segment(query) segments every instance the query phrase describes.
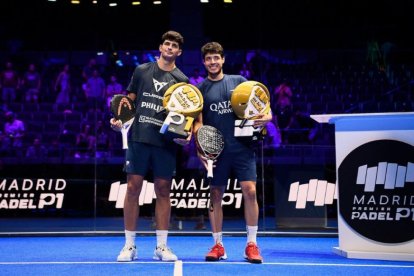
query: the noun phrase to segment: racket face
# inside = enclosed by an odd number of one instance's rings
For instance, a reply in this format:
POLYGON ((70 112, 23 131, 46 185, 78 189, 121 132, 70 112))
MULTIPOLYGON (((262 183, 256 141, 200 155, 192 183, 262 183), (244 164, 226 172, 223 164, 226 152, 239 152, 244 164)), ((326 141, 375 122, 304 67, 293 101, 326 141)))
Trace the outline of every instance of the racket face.
POLYGON ((194 86, 189 84, 183 83, 179 83, 172 86, 166 91, 165 96, 165 101, 163 101, 164 107, 169 111, 180 113, 186 116, 190 116, 195 118, 201 110, 203 105, 203 99, 201 94, 198 89, 194 86))
POLYGON ((197 134, 197 143, 199 147, 204 153, 207 158, 214 159, 220 154, 224 147, 224 139, 220 131, 215 128, 211 126, 204 125, 198 129, 197 134))
POLYGON ((115 119, 120 120, 124 123, 125 122, 129 121, 130 119, 134 118, 135 114, 135 107, 134 103, 130 98, 125 95, 119 94, 112 96, 112 98, 110 104, 110 108, 113 115, 115 119))
POLYGON ((233 110, 238 118, 243 119, 255 119, 258 114, 268 114, 270 111, 270 96, 267 88, 262 84, 258 82, 254 81, 245 81, 237 86, 232 93, 231 99, 231 103, 233 110))
POLYGON ((249 119, 249 118, 253 118, 256 116, 261 113, 265 113, 269 112, 270 105, 270 101, 268 96, 264 90, 259 86, 253 86, 253 87, 250 94, 244 114, 244 118, 249 119))

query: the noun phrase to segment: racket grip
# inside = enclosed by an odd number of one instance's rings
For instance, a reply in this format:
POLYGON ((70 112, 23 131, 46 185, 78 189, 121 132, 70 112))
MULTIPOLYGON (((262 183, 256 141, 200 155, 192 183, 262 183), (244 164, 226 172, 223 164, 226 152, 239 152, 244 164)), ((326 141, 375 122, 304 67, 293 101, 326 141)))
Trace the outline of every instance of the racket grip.
POLYGON ((128 149, 128 137, 127 133, 128 134, 126 129, 121 129, 122 139, 122 148, 124 149, 128 149))
POLYGON ((243 119, 239 126, 241 128, 245 127, 244 126, 248 120, 249 119, 243 119))
POLYGON ((207 162, 207 178, 213 178, 213 160, 208 159, 207 162))

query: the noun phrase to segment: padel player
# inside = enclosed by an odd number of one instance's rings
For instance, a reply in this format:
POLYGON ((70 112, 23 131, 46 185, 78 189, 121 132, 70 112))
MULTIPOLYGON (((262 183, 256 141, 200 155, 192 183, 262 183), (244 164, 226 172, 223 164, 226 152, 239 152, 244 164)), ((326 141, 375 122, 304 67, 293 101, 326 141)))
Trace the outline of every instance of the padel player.
MULTIPOLYGON (((136 104, 136 114, 134 122, 129 132, 128 143, 124 170, 127 174, 127 189, 124 204, 125 245, 117 258, 118 261, 131 261, 137 258, 137 251, 135 243, 136 229, 139 213, 139 207, 138 202, 144 179, 150 169, 153 173, 156 197, 155 217, 156 223, 156 238, 157 244, 152 258, 163 261, 174 261, 178 258, 167 245, 167 240, 171 209, 170 200, 170 190, 172 177, 175 171, 177 144, 185 145, 191 140, 191 134, 187 140, 177 138, 172 141, 167 141, 159 131, 165 115, 159 112, 162 107, 163 97, 166 90, 175 83, 184 82, 188 83, 189 79, 175 66, 176 58, 182 54, 183 37, 179 32, 169 31, 162 35, 159 47, 160 56, 156 61, 143 64, 136 67, 127 89, 128 95, 136 104)), ((111 118, 111 126, 118 131, 121 127, 121 122, 111 118)))
MULTIPOLYGON (((204 108, 194 124, 194 134, 202 124, 215 126, 224 135, 224 149, 215 164, 214 173, 210 186, 210 205, 209 217, 214 241, 214 245, 205 257, 206 261, 216 261, 227 258, 222 236, 223 216, 222 202, 223 194, 232 171, 241 187, 244 201, 244 210, 247 233, 247 242, 244 253, 245 258, 251 263, 262 263, 263 259, 256 242, 259 212, 256 194, 256 160, 253 146, 240 141, 234 136, 234 125, 237 118, 232 109, 230 102, 232 92, 235 87, 241 83, 247 81, 244 77, 237 75, 227 75, 223 73, 223 65, 225 61, 224 50, 218 42, 209 42, 201 48, 203 63, 209 76, 202 82, 197 85, 204 98, 204 108)), ((272 119, 271 115, 262 114, 254 122, 254 126, 263 126, 272 119)), ((200 160, 206 165, 206 159, 198 152, 200 160)))

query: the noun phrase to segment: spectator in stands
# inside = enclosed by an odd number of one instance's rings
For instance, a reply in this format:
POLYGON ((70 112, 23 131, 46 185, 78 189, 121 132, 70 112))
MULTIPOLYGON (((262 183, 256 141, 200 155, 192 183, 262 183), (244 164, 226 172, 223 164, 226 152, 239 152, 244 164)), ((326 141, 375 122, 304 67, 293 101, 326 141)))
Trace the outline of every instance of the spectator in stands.
POLYGON ((318 131, 318 124, 306 113, 299 109, 295 109, 289 124, 285 129, 287 142, 290 144, 312 144, 316 139, 318 131))
POLYGON ((91 133, 91 127, 89 124, 85 124, 81 132, 77 134, 76 139, 75 150, 76 150, 75 154, 75 158, 86 158, 93 157, 94 155, 95 144, 96 138, 91 133))
POLYGON ((265 83, 267 82, 266 76, 269 69, 269 63, 267 59, 264 55, 261 50, 255 50, 254 54, 249 61, 251 65, 251 67, 252 79, 265 83))
POLYGON ((61 147, 58 137, 55 137, 48 146, 47 151, 47 156, 50 157, 63 157, 63 147, 61 147))
POLYGON ((248 64, 243 62, 242 67, 239 72, 240 75, 244 77, 248 80, 250 80, 252 77, 252 73, 250 69, 248 64))
POLYGON ((84 82, 87 82, 89 78, 90 78, 93 76, 93 72, 96 70, 98 70, 97 65, 96 59, 95 58, 91 58, 88 62, 88 64, 84 66, 82 72, 82 76, 84 80, 84 82))
POLYGON ((37 103, 39 100, 39 93, 41 85, 41 77, 39 73, 36 68, 35 64, 31 63, 28 68, 28 69, 23 76, 22 81, 22 85, 25 95, 25 101, 28 102, 32 102, 37 103))
POLYGON ((276 116, 275 115, 276 121, 273 123, 280 129, 282 137, 282 143, 288 143, 287 136, 287 129, 291 121, 293 115, 291 99, 292 93, 290 86, 288 82, 284 82, 276 87, 272 96, 271 97, 271 108, 273 112, 276 116))
POLYGON ((196 85, 205 79, 200 75, 200 72, 198 68, 196 68, 193 70, 193 74, 190 76, 189 80, 190 84, 196 85))
POLYGON ((106 89, 105 83, 98 70, 96 68, 93 72, 92 76, 88 79, 86 83, 85 94, 88 107, 89 111, 95 111, 101 108, 106 99, 105 92, 105 87, 106 89))
POLYGON ((59 74, 55 82, 55 87, 54 85, 55 90, 58 94, 56 99, 56 103, 59 104, 66 104, 70 103, 71 85, 70 71, 70 66, 67 64, 65 64, 62 71, 59 74))
POLYGON ((71 156, 73 152, 73 149, 76 143, 76 134, 72 131, 69 129, 67 124, 63 124, 62 128, 57 138, 58 142, 59 142, 60 152, 59 154, 63 157, 64 156, 71 156))
POLYGON ((278 148, 282 142, 281 133, 277 125, 275 125, 275 121, 273 119, 272 121, 267 123, 265 127, 266 127, 266 131, 267 133, 264 140, 264 144, 265 148, 278 148))
POLYGON ((108 157, 110 156, 111 144, 110 137, 108 131, 108 129, 105 129, 105 126, 102 121, 98 121, 97 123, 96 136, 96 155, 95 155, 97 158, 108 157))
POLYGON ((32 145, 28 147, 27 151, 26 152, 26 157, 31 158, 46 158, 48 155, 48 151, 46 147, 42 144, 40 138, 35 138, 32 145))
POLYGON ((15 102, 18 97, 17 92, 19 88, 19 82, 20 82, 18 74, 13 68, 13 64, 12 62, 8 62, 6 63, 6 67, 0 74, 0 86, 2 93, 2 99, 4 103, 8 103, 15 102))
POLYGON ((285 81, 275 88, 273 97, 274 107, 275 110, 283 110, 287 108, 291 108, 291 99, 293 94, 290 85, 287 81, 285 81))
POLYGON ((14 151, 18 156, 22 156, 23 142, 23 138, 25 134, 25 127, 23 121, 17 119, 15 115, 12 111, 7 111, 5 115, 5 122, 3 134, 2 145, 3 150, 10 153, 14 151))
POLYGON ((117 94, 124 94, 123 91, 122 85, 117 81, 117 77, 115 75, 111 75, 110 78, 110 80, 106 87, 106 103, 109 111, 110 107, 110 102, 113 96, 117 94))

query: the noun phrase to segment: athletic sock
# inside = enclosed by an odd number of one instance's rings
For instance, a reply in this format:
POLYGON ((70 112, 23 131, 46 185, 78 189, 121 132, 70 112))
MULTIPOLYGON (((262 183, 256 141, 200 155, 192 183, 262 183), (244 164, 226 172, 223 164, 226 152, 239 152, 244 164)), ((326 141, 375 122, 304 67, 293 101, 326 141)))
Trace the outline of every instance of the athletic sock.
POLYGON ((135 242, 136 232, 134 231, 125 230, 125 235, 126 241, 125 245, 129 247, 131 247, 135 245, 135 242))
POLYGON ((156 237, 157 243, 157 247, 163 245, 167 245, 168 230, 156 230, 156 237))
POLYGON ((223 241, 222 237, 223 233, 221 232, 215 232, 217 233, 212 233, 212 234, 215 244, 219 243, 223 245, 223 241))
POLYGON ((247 243, 252 242, 256 244, 257 243, 256 238, 257 236, 258 226, 248 226, 247 224, 246 228, 247 232, 247 243))

